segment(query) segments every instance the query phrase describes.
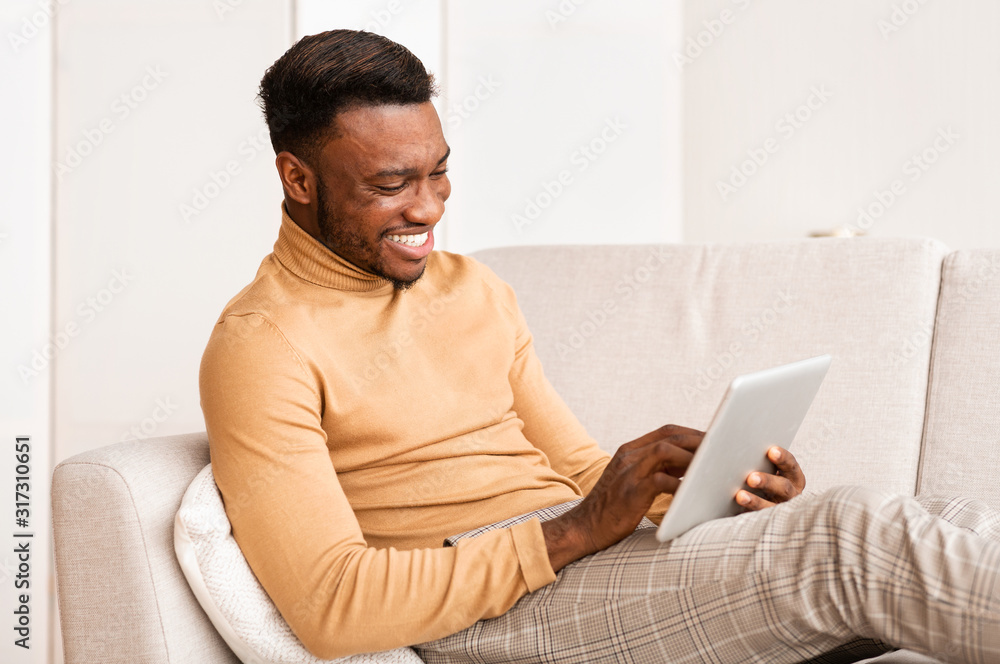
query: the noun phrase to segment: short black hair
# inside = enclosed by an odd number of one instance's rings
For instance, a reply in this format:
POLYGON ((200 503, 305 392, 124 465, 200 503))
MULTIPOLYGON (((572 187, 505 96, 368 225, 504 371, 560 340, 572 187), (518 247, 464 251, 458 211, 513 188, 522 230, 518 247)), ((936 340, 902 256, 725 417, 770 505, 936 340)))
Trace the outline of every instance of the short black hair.
POLYGON ((415 55, 405 47, 382 36, 371 32, 341 29, 302 37, 267 70, 260 83, 259 97, 275 153, 289 151, 309 164, 327 139, 336 135, 336 115, 353 107, 366 106, 417 104, 427 102, 438 93, 434 78, 415 55))

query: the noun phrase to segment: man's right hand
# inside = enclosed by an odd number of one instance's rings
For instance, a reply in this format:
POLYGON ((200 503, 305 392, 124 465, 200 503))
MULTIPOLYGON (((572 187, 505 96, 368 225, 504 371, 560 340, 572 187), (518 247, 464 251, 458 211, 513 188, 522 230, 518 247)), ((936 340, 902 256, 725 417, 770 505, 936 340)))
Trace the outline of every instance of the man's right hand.
POLYGON ((576 508, 542 525, 551 564, 556 572, 569 563, 614 544, 633 532, 658 495, 675 492, 705 432, 675 425, 666 425, 620 447, 591 491, 576 508))

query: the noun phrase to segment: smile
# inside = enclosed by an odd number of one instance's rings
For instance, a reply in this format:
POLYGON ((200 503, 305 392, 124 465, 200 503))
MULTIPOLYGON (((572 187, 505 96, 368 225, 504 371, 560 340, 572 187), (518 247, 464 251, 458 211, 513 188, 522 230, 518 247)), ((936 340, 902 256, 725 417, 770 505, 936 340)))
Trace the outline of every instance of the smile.
POLYGON ((407 246, 414 247, 419 247, 424 245, 428 238, 428 231, 421 234, 403 235, 388 235, 387 238, 391 241, 407 246))

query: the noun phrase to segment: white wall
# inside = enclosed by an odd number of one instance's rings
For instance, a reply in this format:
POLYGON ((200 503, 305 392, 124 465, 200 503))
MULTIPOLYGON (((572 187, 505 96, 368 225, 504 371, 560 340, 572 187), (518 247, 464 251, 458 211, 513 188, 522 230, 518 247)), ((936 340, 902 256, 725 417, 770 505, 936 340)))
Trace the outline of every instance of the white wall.
POLYGON ((706 44, 684 67, 684 238, 693 241, 733 241, 805 236, 810 231, 851 224, 866 227, 870 236, 916 235, 936 237, 954 248, 1000 245, 1000 203, 995 194, 1000 175, 1000 83, 1000 3, 990 0, 939 2, 928 0, 841 0, 821 3, 798 0, 690 0, 685 3, 685 37, 706 44), (750 150, 762 164, 746 163, 746 182, 732 172, 751 159, 750 150), (861 217, 858 208, 868 208, 879 217, 861 217), (721 11, 730 11, 728 24, 720 25, 721 11), (719 182, 736 187, 720 194, 719 182), (800 120, 785 121, 785 115, 798 113, 800 120), (761 152, 768 140, 774 153, 761 152))
POLYGON ((515 0, 502 3, 454 2, 448 5, 446 129, 454 153, 450 161, 454 191, 447 218, 449 249, 465 252, 485 247, 528 244, 575 244, 665 242, 681 240, 681 79, 678 71, 667 65, 667 56, 680 42, 680 3, 676 0, 634 0, 629 3, 515 0))
POLYGON ((56 78, 56 329, 75 323, 81 331, 56 360, 55 395, 57 459, 110 442, 203 429, 196 385, 199 361, 213 323, 226 301, 253 277, 261 258, 271 250, 281 191, 272 175, 273 156, 254 96, 262 72, 287 48, 291 33, 289 3, 246 0, 224 14, 201 0, 159 0, 138 5, 130 0, 105 0, 67 4, 60 13, 56 78))
POLYGON ((51 83, 52 17, 29 0, 8 0, 0 4, 0 75, 4 103, 0 105, 0 126, 4 127, 4 159, 0 161, 0 199, 5 213, 0 218, 0 301, 3 311, 3 323, 0 327, 0 353, 3 359, 0 387, 0 491, 3 500, 4 526, 0 533, 0 613, 4 618, 4 637, 0 642, 0 662, 42 664, 49 661, 49 614, 54 596, 52 588, 49 483, 52 455, 50 429, 50 360, 54 347, 49 336, 51 291, 49 158, 51 150, 51 83), (29 521, 26 528, 15 525, 15 438, 30 435, 29 521), (19 595, 29 594, 30 650, 15 646, 14 611, 20 608, 19 595), (14 553, 15 542, 29 541, 30 556, 28 578, 18 567, 21 562, 14 553), (31 532, 34 536, 18 540, 12 534, 31 532), (14 582, 31 584, 17 589, 14 582))

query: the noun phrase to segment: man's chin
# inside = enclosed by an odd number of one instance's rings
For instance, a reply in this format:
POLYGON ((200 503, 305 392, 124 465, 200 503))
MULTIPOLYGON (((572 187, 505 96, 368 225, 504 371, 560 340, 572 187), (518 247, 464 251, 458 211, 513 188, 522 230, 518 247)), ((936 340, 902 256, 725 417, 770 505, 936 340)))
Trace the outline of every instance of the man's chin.
POLYGON ((401 277, 398 275, 382 275, 392 282, 395 291, 404 291, 408 289, 418 282, 422 276, 425 270, 426 262, 421 267, 420 271, 414 276, 409 276, 401 277))

